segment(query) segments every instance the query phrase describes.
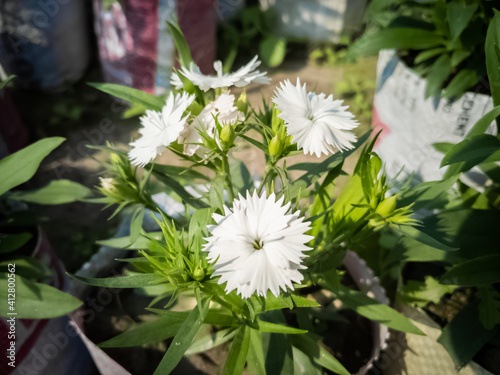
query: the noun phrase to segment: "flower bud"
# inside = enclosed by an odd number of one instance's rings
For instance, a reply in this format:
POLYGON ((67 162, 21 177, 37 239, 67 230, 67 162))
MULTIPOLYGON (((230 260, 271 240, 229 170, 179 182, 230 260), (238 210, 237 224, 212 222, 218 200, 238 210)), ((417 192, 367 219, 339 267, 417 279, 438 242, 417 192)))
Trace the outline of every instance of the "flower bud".
POLYGON ((389 217, 394 211, 396 207, 397 196, 392 196, 383 200, 377 207, 375 212, 381 216, 385 218, 389 217))
POLYGON ((235 131, 232 125, 230 124, 226 124, 222 129, 220 136, 220 139, 223 143, 227 149, 228 149, 233 146, 235 137, 235 131))
POLYGON ((268 146, 269 154, 272 156, 277 158, 281 156, 282 153, 284 148, 284 144, 283 143, 278 136, 279 135, 275 135, 272 139, 268 146))
POLYGON ((238 110, 246 114, 248 109, 248 102, 246 92, 246 90, 243 90, 243 91, 240 95, 236 103, 236 108, 237 106, 238 110))
POLYGON ((205 271, 200 267, 196 267, 195 271, 193 272, 193 276, 192 276, 194 280, 198 281, 202 281, 205 277, 205 271))

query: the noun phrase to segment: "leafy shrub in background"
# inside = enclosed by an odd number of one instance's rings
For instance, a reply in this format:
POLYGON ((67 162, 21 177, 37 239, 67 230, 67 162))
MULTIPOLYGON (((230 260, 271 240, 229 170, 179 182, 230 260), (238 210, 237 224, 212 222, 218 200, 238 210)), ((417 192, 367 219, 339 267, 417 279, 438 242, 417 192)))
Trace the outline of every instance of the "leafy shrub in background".
POLYGON ((458 98, 467 90, 489 93, 488 83, 486 77, 485 49, 492 45, 486 39, 486 32, 494 15, 495 10, 499 8, 500 2, 487 0, 477 1, 453 0, 442 0, 423 2, 400 0, 374 0, 369 5, 365 17, 368 24, 365 33, 350 47, 348 57, 353 57, 375 53, 382 49, 398 49, 401 59, 427 80, 426 96, 443 95, 448 98, 458 98))

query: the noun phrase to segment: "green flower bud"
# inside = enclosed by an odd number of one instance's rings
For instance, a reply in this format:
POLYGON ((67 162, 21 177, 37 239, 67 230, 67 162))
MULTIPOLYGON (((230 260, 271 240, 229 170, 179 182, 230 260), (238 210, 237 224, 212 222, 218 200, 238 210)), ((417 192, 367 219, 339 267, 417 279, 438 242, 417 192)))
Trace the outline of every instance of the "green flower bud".
POLYGON ((270 155, 277 158, 281 156, 282 153, 284 148, 284 144, 283 143, 278 136, 279 135, 275 135, 269 144, 268 148, 270 155))
POLYGON ((205 277, 205 271, 200 267, 196 267, 195 271, 193 272, 193 276, 192 276, 194 280, 198 281, 202 281, 205 277))
POLYGON ((391 197, 384 199, 377 207, 375 212, 385 218, 389 217, 394 211, 396 207, 397 196, 391 196, 391 197))
POLYGON ((243 90, 243 91, 240 95, 236 103, 236 108, 237 106, 238 110, 246 114, 248 109, 248 102, 246 92, 246 90, 243 90))
POLYGON ((226 124, 222 129, 220 136, 220 140, 222 141, 226 149, 228 149, 233 146, 235 137, 235 131, 232 125, 230 124, 226 124))

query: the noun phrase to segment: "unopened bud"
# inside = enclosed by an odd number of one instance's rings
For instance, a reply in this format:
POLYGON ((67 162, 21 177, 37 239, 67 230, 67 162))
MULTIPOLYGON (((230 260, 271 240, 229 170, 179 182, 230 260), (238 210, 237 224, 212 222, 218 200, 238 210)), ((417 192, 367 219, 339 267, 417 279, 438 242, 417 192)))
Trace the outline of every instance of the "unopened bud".
POLYGON ((237 106, 238 110, 246 114, 248 109, 248 102, 246 92, 246 90, 243 90, 243 91, 240 95, 236 103, 236 108, 237 106))
POLYGON ((284 148, 284 144, 283 143, 278 136, 279 135, 275 135, 272 139, 268 146, 269 154, 272 156, 276 157, 280 157, 282 153, 284 148))
POLYGON ((375 212, 381 216, 385 218, 389 217, 394 211, 396 207, 397 196, 392 196, 383 200, 377 207, 375 212))
POLYGON ((235 131, 232 125, 230 124, 226 124, 222 129, 220 136, 220 140, 225 143, 226 148, 230 148, 234 143, 235 135, 235 131))
POLYGON ((193 273, 193 279, 197 281, 202 281, 205 277, 205 271, 200 267, 196 267, 195 271, 193 273))

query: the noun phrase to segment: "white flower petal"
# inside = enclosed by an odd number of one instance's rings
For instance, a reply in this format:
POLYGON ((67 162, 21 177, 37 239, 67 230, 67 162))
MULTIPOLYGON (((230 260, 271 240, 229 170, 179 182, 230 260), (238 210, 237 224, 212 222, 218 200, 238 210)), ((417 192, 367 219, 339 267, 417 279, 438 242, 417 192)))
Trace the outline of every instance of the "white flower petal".
POLYGON ((188 115, 183 117, 184 113, 194 100, 196 96, 185 93, 175 95, 171 93, 166 99, 166 103, 160 112, 157 111, 147 110, 145 115, 140 118, 142 127, 139 131, 142 137, 129 144, 133 147, 129 152, 129 157, 133 165, 144 166, 163 152, 169 144, 177 140, 177 139, 184 129, 188 115))
POLYGON ((252 196, 248 191, 246 197, 239 195, 239 199, 234 201, 232 211, 225 207, 225 216, 213 214, 217 225, 208 226, 211 236, 207 238, 203 250, 208 252, 207 258, 210 262, 214 262, 213 267, 215 271, 213 277, 220 276, 219 284, 226 283, 226 292, 236 289, 243 298, 249 298, 255 293, 261 296, 266 296, 269 290, 278 297, 281 288, 284 292, 288 288, 293 289, 293 282, 299 282, 304 278, 299 270, 306 268, 300 264, 306 256, 303 252, 311 249, 303 244, 309 241, 314 237, 303 234, 310 229, 310 225, 296 214, 287 214, 290 204, 283 205, 283 198, 277 200, 274 194, 259 197, 255 191, 252 196))
POLYGON ((239 87, 243 87, 253 82, 267 84, 269 83, 270 79, 265 76, 267 72, 261 72, 255 69, 261 64, 256 55, 250 62, 233 73, 224 74, 222 70, 222 61, 214 61, 214 69, 216 72, 216 76, 206 75, 202 74, 199 68, 193 63, 191 63, 189 69, 185 67, 181 68, 178 73, 172 73, 171 78, 171 85, 180 90, 183 86, 182 82, 178 74, 180 73, 195 85, 205 91, 211 89, 234 86, 239 87))
MULTIPOLYGON (((244 120, 244 115, 234 104, 235 96, 225 93, 218 96, 213 102, 209 103, 191 123, 187 125, 181 136, 182 142, 186 144, 184 151, 185 154, 191 156, 200 149, 200 145, 202 142, 202 138, 198 130, 200 128, 206 130, 208 134, 213 135, 215 134, 216 128, 214 116, 216 116, 220 124, 229 124, 234 125, 236 122, 244 120)), ((200 156, 203 157, 204 152, 200 152, 200 156)))
POLYGON ((324 93, 317 95, 306 90, 306 85, 301 86, 299 78, 295 86, 288 80, 281 83, 280 87, 276 89, 273 101, 281 112, 278 117, 284 120, 288 135, 292 136, 298 147, 303 149, 305 154, 314 154, 319 158, 323 153, 327 155, 333 153, 337 150, 341 151, 353 148, 356 138, 352 130, 358 126, 358 122, 353 119, 353 114, 347 111, 348 106, 342 106, 343 100, 334 100, 332 95, 326 97, 324 93))

